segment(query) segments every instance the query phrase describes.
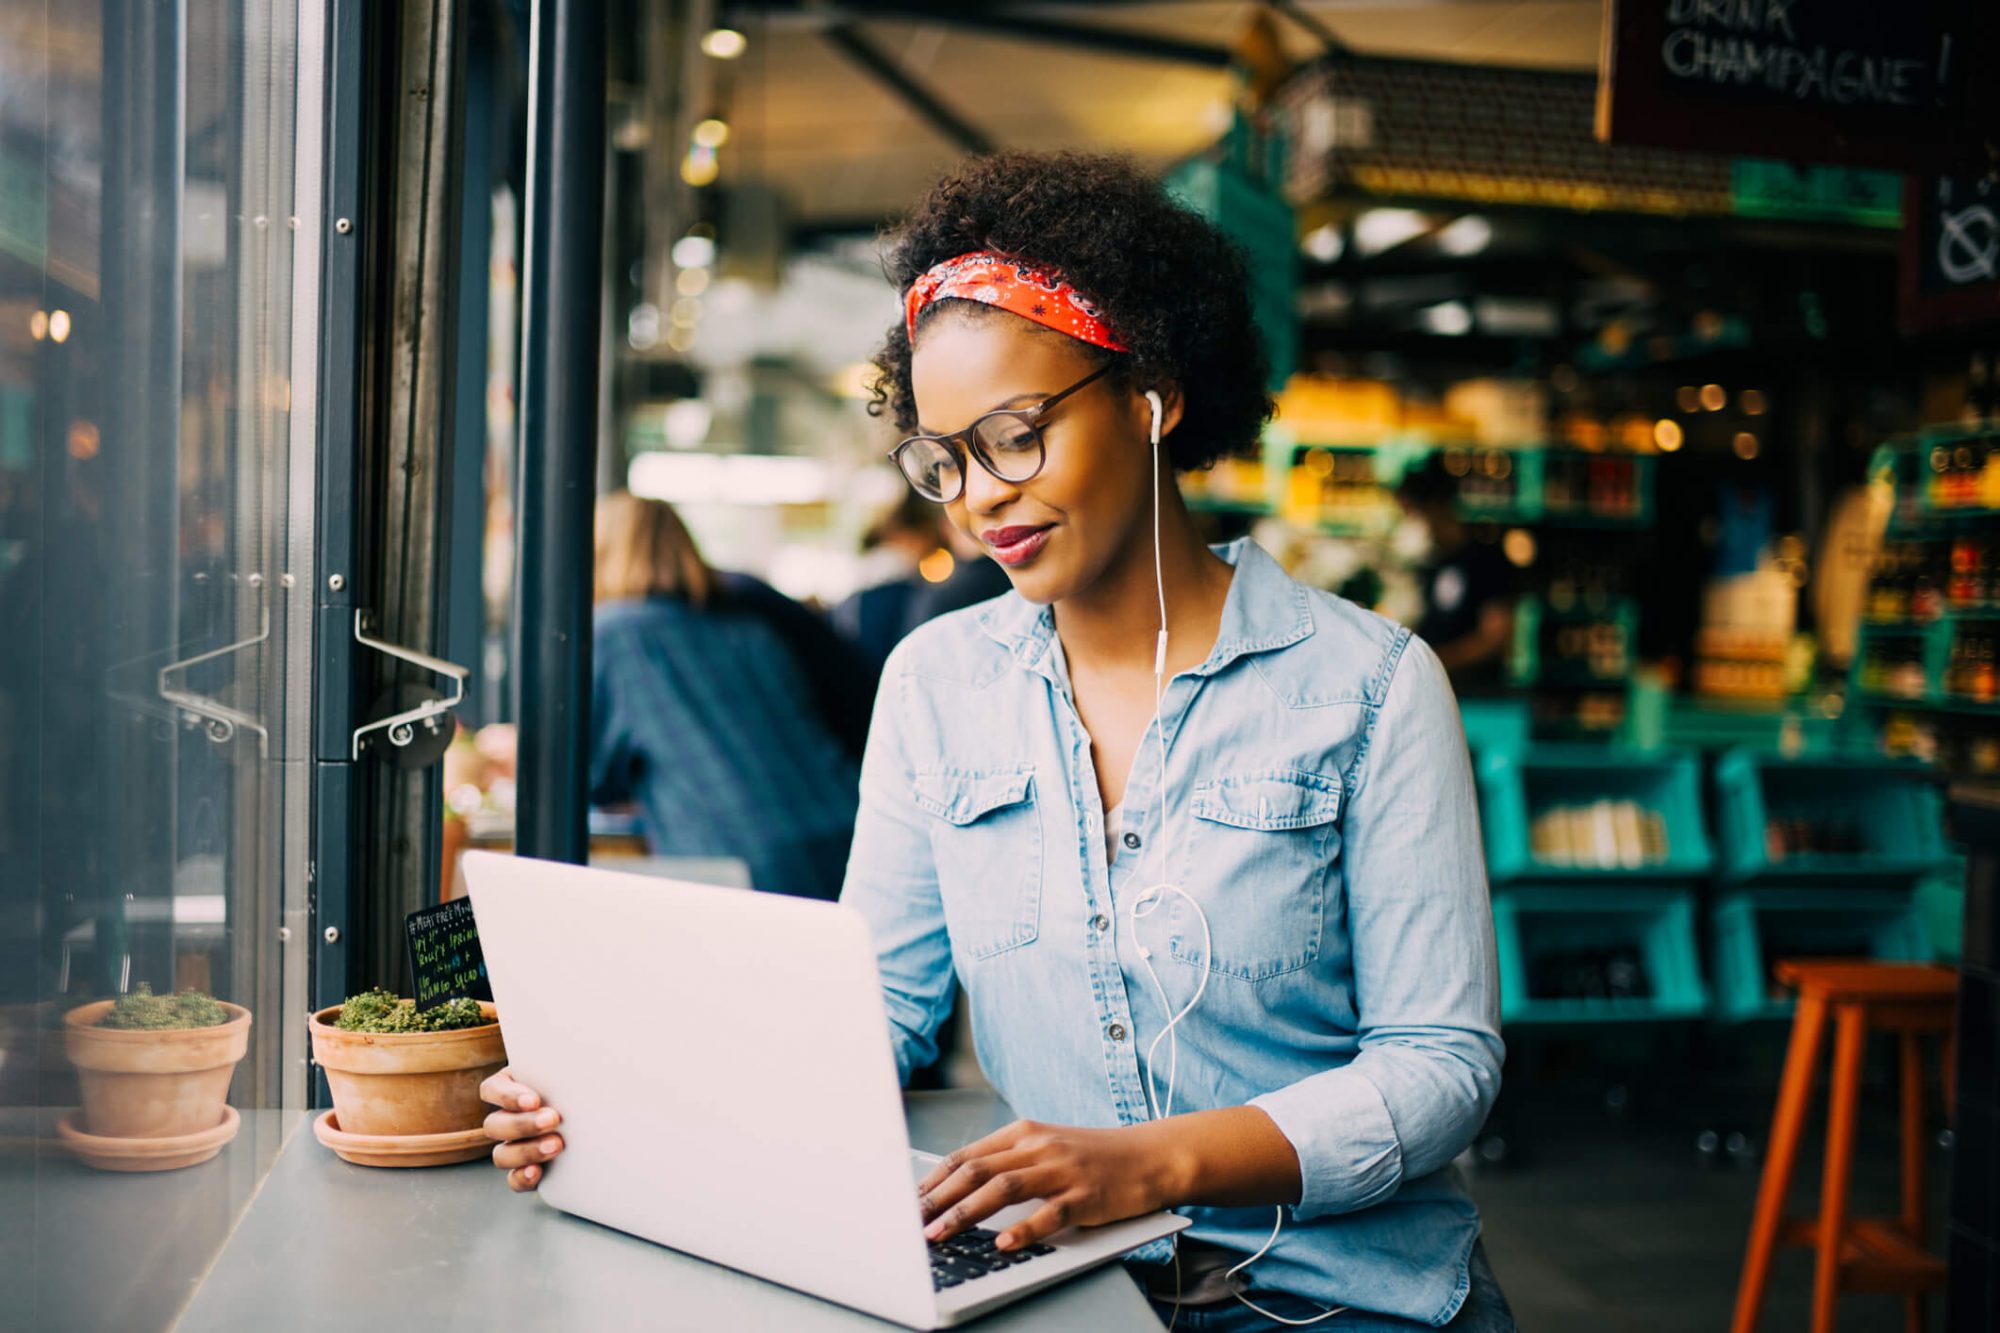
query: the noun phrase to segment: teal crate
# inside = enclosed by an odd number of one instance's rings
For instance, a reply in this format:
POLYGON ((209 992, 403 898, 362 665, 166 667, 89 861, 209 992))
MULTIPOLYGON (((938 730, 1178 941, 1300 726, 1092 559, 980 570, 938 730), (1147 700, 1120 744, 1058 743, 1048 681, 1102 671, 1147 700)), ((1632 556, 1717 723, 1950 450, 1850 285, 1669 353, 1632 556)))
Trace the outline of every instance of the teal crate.
POLYGON ((1781 754, 1789 745, 1796 745, 1801 754, 1820 755, 1841 751, 1847 738, 1841 719, 1823 716, 1803 701, 1766 702, 1705 700, 1677 696, 1667 701, 1661 738, 1668 747, 1712 752, 1745 747, 1781 754))
POLYGON ((1711 872, 1712 853, 1703 818, 1699 767, 1695 756, 1673 751, 1637 751, 1614 747, 1542 745, 1521 752, 1493 751, 1481 754, 1476 764, 1489 876, 1495 884, 1528 880, 1546 883, 1658 882, 1699 879, 1711 872), (1580 868, 1541 863, 1531 855, 1530 830, 1533 819, 1552 806, 1588 805, 1601 800, 1630 801, 1659 815, 1665 827, 1667 854, 1663 860, 1634 868, 1580 868))
POLYGON ((1913 962, 1929 961, 1933 953, 1914 891, 1789 888, 1757 888, 1725 893, 1710 912, 1717 1018, 1731 1022, 1787 1017, 1792 1013, 1793 1000, 1778 993, 1769 983, 1769 964, 1783 957, 1840 957, 1913 962))
POLYGON ((1517 699, 1463 699, 1459 705, 1469 749, 1475 755, 1497 750, 1518 752, 1528 748, 1530 732, 1530 711, 1526 701, 1517 699))
POLYGON ((1715 766, 1715 802, 1719 876, 1726 884, 1851 884, 1904 889, 1943 866, 1947 854, 1942 831, 1942 805, 1932 770, 1915 761, 1832 756, 1788 758, 1743 747, 1720 755, 1715 766), (1853 852, 1794 854, 1773 859, 1767 837, 1768 820, 1787 816, 1843 823, 1853 830, 1858 845, 1853 852))
POLYGON ((1572 886, 1515 886, 1495 891, 1493 905, 1500 976, 1502 1024, 1584 1024, 1695 1019, 1706 1015, 1709 1000, 1699 966, 1693 889, 1657 887, 1583 888, 1572 886), (1532 984, 1537 961, 1555 954, 1622 948, 1634 948, 1645 971, 1651 994, 1642 998, 1560 998, 1535 995, 1532 984))
POLYGON ((1962 955, 1965 900, 1965 872, 1962 856, 1953 856, 1948 867, 1918 883, 1915 895, 1916 906, 1936 960, 1956 964, 1962 955))

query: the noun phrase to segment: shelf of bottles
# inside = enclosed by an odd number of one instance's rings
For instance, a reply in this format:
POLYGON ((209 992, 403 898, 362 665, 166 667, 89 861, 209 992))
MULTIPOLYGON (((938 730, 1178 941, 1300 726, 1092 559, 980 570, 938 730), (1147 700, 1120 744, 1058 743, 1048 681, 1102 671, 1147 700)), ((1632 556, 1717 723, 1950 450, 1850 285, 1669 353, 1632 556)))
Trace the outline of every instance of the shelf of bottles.
MULTIPOLYGON (((1191 508, 1241 519, 1274 514, 1301 528, 1358 539, 1385 539, 1402 516, 1394 488, 1408 471, 1436 455, 1458 484, 1457 512, 1467 522, 1503 528, 1642 530, 1653 521, 1656 458, 1646 454, 1444 443, 1422 433, 1392 434, 1370 444, 1301 442, 1274 424, 1258 459, 1225 461, 1209 471, 1189 474, 1182 483, 1191 508)), ((1638 605, 1619 588, 1617 569, 1564 566, 1550 574, 1537 594, 1519 599, 1508 671, 1510 683, 1532 693, 1533 732, 1542 739, 1601 740, 1614 734, 1627 722, 1629 687, 1638 634, 1638 605)))
POLYGON ((1354 447, 1302 446, 1295 450, 1286 472, 1281 511, 1290 521, 1338 535, 1380 535, 1392 528, 1401 513, 1392 489, 1405 471, 1423 458, 1423 447, 1354 447))
POLYGON ((1442 451, 1444 468, 1459 481, 1459 511, 1466 519, 1499 523, 1621 527, 1643 526, 1651 520, 1654 459, 1645 456, 1593 454, 1539 449, 1447 448, 1442 451))
POLYGON ((1183 483, 1191 508, 1252 514, 1279 513, 1291 521, 1341 535, 1365 536, 1386 533, 1401 514, 1393 490, 1405 472, 1435 453, 1458 483, 1458 511, 1466 521, 1504 524, 1623 528, 1643 527, 1653 519, 1653 457, 1532 449, 1439 444, 1425 438, 1388 439, 1376 444, 1300 444, 1274 429, 1259 460, 1227 460, 1208 471, 1188 474, 1183 483))
POLYGON ((1654 459, 1644 456, 1596 455, 1552 452, 1544 458, 1541 486, 1541 520, 1549 524, 1624 527, 1643 527, 1652 520, 1654 459))
POLYGON ((1955 774, 2000 775, 2000 427, 1986 423, 1973 427, 1938 428, 1882 446, 1871 464, 1872 482, 1893 490, 1888 534, 1871 571, 1851 683, 1855 699, 1883 713, 1878 742, 1885 753, 1923 758, 1955 774))
POLYGON ((1926 433, 1918 445, 1922 484, 1919 498, 1923 513, 1931 519, 2000 522, 2000 422, 1987 422, 1977 427, 1945 429, 1926 433))
POLYGON ((1557 574, 1544 594, 1523 598, 1517 606, 1514 651, 1509 671, 1514 684, 1585 688, 1621 688, 1630 676, 1637 632, 1637 607, 1631 598, 1603 591, 1602 585, 1584 585, 1590 590, 1579 596, 1578 583, 1565 574, 1557 574))
POLYGON ((1626 723, 1630 680, 1637 648, 1639 610, 1637 602, 1623 591, 1622 571, 1614 563, 1580 558, 1559 561, 1548 571, 1541 591, 1518 599, 1508 677, 1513 685, 1534 691, 1530 706, 1534 733, 1543 740, 1592 740, 1609 738, 1626 723))

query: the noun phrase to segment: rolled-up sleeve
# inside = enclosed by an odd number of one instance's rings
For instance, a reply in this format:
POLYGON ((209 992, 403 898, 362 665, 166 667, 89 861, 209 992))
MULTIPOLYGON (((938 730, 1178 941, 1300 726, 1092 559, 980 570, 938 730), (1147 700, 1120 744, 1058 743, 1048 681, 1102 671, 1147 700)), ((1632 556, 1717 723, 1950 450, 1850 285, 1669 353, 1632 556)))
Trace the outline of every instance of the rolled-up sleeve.
POLYGON ((1503 1052, 1499 1029, 1497 965, 1472 773, 1455 699, 1435 653, 1412 635, 1399 658, 1351 785, 1342 828, 1359 1050, 1350 1064, 1305 1078, 1254 1100, 1293 1145, 1301 1165, 1302 1192, 1293 1214, 1301 1219, 1364 1209, 1391 1196, 1402 1183, 1445 1167, 1478 1133, 1498 1091, 1503 1052))
POLYGON ((859 808, 840 901, 858 909, 870 924, 899 1073, 902 1081, 937 1058, 936 1031, 949 1013, 955 985, 949 941, 926 818, 912 799, 913 775, 904 734, 906 675, 899 667, 900 650, 889 658, 878 690, 861 769, 859 808))

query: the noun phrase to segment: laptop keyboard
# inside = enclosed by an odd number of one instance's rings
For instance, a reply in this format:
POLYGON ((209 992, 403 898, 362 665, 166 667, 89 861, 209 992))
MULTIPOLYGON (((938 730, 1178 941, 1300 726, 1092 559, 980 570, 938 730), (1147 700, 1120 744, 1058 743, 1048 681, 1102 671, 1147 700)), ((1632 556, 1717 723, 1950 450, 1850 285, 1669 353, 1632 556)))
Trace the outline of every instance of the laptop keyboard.
POLYGON ((1008 1251, 1001 1251, 993 1246, 997 1233, 985 1228, 972 1228, 944 1240, 928 1242, 934 1289, 942 1290, 1055 1253, 1055 1248, 1046 1244, 1035 1244, 1008 1251))

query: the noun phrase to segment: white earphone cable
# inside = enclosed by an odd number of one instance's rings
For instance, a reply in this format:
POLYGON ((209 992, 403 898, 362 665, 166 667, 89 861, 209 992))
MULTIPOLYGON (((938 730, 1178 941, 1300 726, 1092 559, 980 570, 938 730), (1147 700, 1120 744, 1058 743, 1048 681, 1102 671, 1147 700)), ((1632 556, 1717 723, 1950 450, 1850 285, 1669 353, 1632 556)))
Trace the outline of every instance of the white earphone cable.
MULTIPOLYGON (((1177 894, 1191 907, 1202 930, 1202 948, 1198 959, 1199 979, 1193 994, 1181 1009, 1173 1011, 1146 945, 1135 947, 1168 1021, 1147 1048, 1145 1090, 1152 1119, 1171 1117, 1177 1079, 1178 1038, 1175 1029, 1194 1010, 1205 993, 1209 978, 1212 940, 1209 922, 1198 900, 1170 880, 1167 822, 1167 757, 1162 712, 1169 636, 1164 581, 1161 534, 1160 445, 1163 405, 1156 391, 1146 392, 1152 410, 1151 453, 1153 516, 1153 550, 1160 621, 1155 660, 1155 705, 1150 727, 1156 739, 1159 759, 1157 881, 1135 897, 1129 913, 1136 942, 1139 921, 1158 909, 1168 893, 1177 894), (1156 1083, 1157 1053, 1162 1042, 1168 1043, 1167 1093, 1163 1102, 1156 1083)), ((1235 1299, 1261 1316, 1287 1326, 1304 1327, 1347 1311, 1339 1306, 1307 1319, 1289 1319, 1259 1307, 1239 1292, 1231 1292, 1235 1299)), ((1272 1234, 1257 1252, 1227 1270, 1223 1278, 1232 1279, 1264 1256, 1276 1242, 1283 1225, 1283 1208, 1278 1206, 1272 1234)), ((1173 1321, 1178 1322, 1180 1282, 1178 1233, 1173 1239, 1176 1292, 1173 1321)), ((1188 832, 1184 827, 1182 862, 1186 863, 1188 832)))
MULTIPOLYGON (((1346 1312, 1349 1307, 1335 1307, 1306 1319, 1293 1319, 1278 1315, 1255 1304, 1239 1292, 1234 1292, 1235 1299, 1261 1316, 1287 1326, 1302 1327, 1318 1323, 1335 1315, 1346 1312)), ((1229 1269, 1224 1274, 1225 1280, 1234 1277, 1264 1256, 1276 1242, 1282 1228, 1283 1208, 1277 1206, 1273 1230, 1262 1247, 1255 1253, 1229 1269)))
POLYGON ((1151 950, 1142 946, 1137 950, 1168 1021, 1149 1046, 1147 1056, 1147 1091, 1149 1111, 1155 1119, 1171 1116, 1177 1077, 1177 1025, 1195 1009, 1205 991, 1208 978, 1207 961, 1211 942, 1208 923, 1198 903, 1170 881, 1169 842, 1166 818, 1167 757, 1162 714, 1166 659, 1169 638, 1162 558, 1159 441, 1163 406, 1156 392, 1147 394, 1152 409, 1151 462, 1154 561, 1160 621, 1155 660, 1155 706, 1150 726, 1158 748, 1160 781, 1157 803, 1157 880, 1135 899, 1131 912, 1136 936, 1138 920, 1159 909, 1167 892, 1179 893, 1194 909, 1203 931, 1200 978, 1193 996, 1178 1012, 1172 1008, 1151 958, 1151 950), (1164 1100, 1159 1096, 1156 1078, 1156 1056, 1161 1042, 1169 1042, 1167 1093, 1164 1100))

